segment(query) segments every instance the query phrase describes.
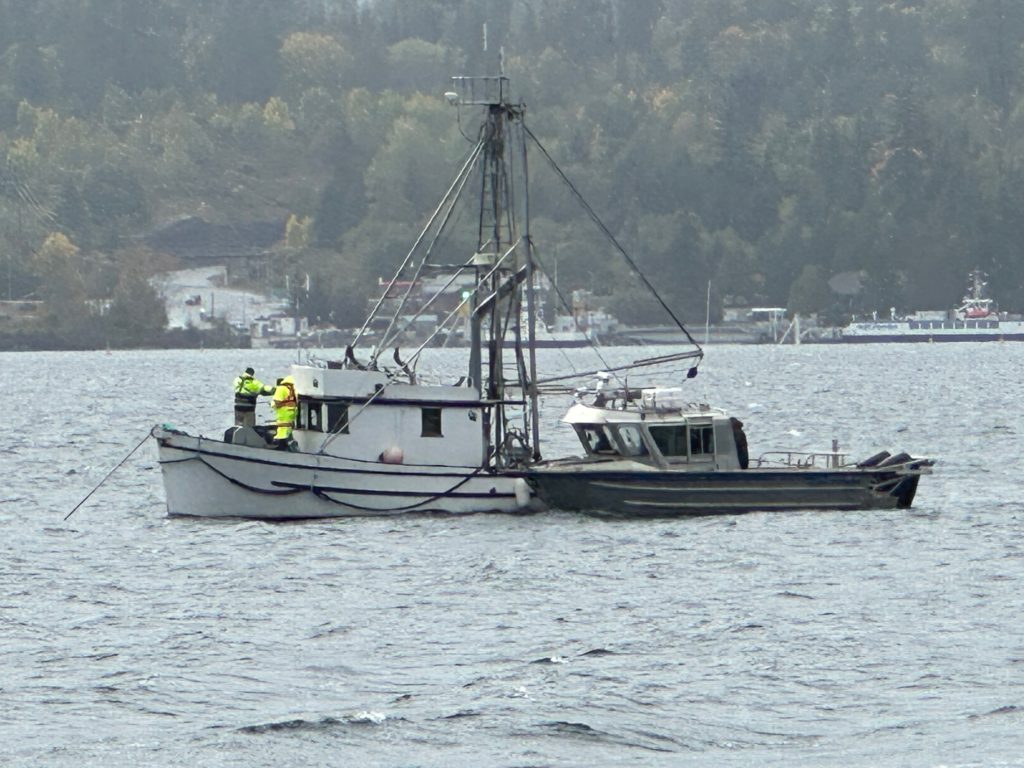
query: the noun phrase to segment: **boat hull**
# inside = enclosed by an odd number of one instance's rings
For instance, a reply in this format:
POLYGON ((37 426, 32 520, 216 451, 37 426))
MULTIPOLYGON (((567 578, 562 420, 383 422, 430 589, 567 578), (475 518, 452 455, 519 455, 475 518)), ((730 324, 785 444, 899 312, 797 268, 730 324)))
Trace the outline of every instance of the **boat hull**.
POLYGON ((796 468, 699 471, 657 471, 641 472, 587 469, 582 463, 578 466, 539 467, 529 472, 527 478, 542 503, 549 507, 574 511, 590 511, 629 516, 667 516, 729 514, 759 511, 793 511, 813 509, 854 510, 911 507, 921 471, 899 469, 855 469, 813 470, 796 468))
POLYGON ((178 516, 280 520, 374 516, 428 512, 455 514, 485 512, 509 513, 529 510, 531 493, 523 478, 510 473, 498 475, 482 468, 427 465, 388 464, 355 460, 321 454, 293 453, 235 444, 158 427, 154 429, 169 515, 178 516))
POLYGON ((837 339, 842 343, 914 343, 979 342, 1024 341, 1024 332, 1006 333, 953 333, 945 334, 936 332, 930 334, 909 333, 842 335, 837 339))
POLYGON ((836 340, 845 343, 902 343, 1024 341, 1024 321, 1012 320, 899 320, 855 323, 841 330, 836 340))

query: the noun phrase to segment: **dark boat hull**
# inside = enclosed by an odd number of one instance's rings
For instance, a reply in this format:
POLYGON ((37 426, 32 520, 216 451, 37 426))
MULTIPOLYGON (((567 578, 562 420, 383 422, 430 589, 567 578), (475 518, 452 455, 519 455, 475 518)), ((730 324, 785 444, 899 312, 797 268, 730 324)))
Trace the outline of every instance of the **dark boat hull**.
POLYGON ((792 511, 812 509, 854 510, 911 507, 921 472, 896 469, 846 469, 824 470, 794 469, 754 469, 727 471, 630 471, 577 468, 567 465, 538 468, 527 473, 527 479, 542 503, 549 507, 566 510, 601 512, 626 516, 664 516, 730 514, 757 511, 792 511))

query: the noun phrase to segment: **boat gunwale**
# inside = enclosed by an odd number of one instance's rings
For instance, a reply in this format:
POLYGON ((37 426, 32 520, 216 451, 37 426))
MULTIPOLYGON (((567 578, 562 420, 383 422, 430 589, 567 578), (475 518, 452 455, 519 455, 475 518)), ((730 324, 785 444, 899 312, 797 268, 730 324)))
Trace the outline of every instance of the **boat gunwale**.
MULTIPOLYGON (((523 473, 517 470, 497 470, 493 467, 471 465, 387 464, 378 461, 318 453, 277 451, 271 448, 237 445, 213 438, 180 432, 159 435, 153 434, 160 447, 184 453, 216 457, 230 461, 277 466, 299 470, 320 471, 340 473, 382 475, 401 477, 463 477, 467 473, 454 470, 463 470, 485 476, 509 477, 513 478, 522 477, 523 473), (364 469, 356 467, 339 467, 279 460, 286 457, 310 457, 319 460, 346 462, 380 466, 381 469, 364 469), (231 446, 233 450, 241 452, 248 451, 280 455, 278 460, 256 456, 241 455, 203 448, 204 442, 220 446, 231 446), (198 441, 196 448, 168 443, 175 437, 198 441), (424 468, 437 468, 442 471, 407 471, 407 467, 424 468)), ((187 458, 158 459, 158 464, 169 464, 190 460, 187 458)))

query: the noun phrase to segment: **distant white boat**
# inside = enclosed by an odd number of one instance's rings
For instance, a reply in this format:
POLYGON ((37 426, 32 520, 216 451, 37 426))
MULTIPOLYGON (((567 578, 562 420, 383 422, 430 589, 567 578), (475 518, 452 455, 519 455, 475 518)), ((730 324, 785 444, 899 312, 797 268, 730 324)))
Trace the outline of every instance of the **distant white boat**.
POLYGON ((1024 341, 1024 320, 1007 318, 1000 315, 993 301, 987 294, 987 284, 983 272, 976 270, 969 275, 968 291, 957 308, 947 311, 920 311, 906 317, 892 316, 888 319, 877 319, 856 321, 839 330, 838 340, 847 343, 896 342, 966 342, 989 341, 1024 341))
MULTIPOLYGON (((600 345, 602 342, 596 325, 592 323, 581 322, 574 315, 560 314, 554 318, 554 322, 549 326, 537 322, 532 339, 533 344, 537 349, 548 348, 580 348, 600 345)), ((524 317, 521 327, 529 334, 528 325, 524 317)))

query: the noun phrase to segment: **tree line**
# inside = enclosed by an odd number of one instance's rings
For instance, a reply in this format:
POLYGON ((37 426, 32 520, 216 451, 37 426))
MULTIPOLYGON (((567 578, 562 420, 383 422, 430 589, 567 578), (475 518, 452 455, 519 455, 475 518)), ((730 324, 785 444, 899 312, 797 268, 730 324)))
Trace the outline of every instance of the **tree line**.
MULTIPOLYGON (((703 319, 709 282, 716 317, 725 303, 783 306, 840 320, 854 312, 946 308, 960 297, 969 270, 985 269, 1001 308, 1024 311, 1023 221, 1016 210, 1024 190, 1024 4, 1003 0, 475 0, 118 0, 0 0, 0 265, 4 298, 38 297, 48 301, 50 332, 72 334, 116 305, 125 329, 145 319, 150 330, 164 322, 144 279, 163 258, 139 246, 139 236, 159 222, 190 214, 225 223, 274 218, 294 221, 289 237, 284 230, 274 277, 282 285, 310 285, 309 295, 295 296, 309 315, 347 326, 359 321, 376 284, 399 260, 468 147, 443 96, 451 75, 495 73, 500 50, 515 93, 526 101, 530 126, 680 315, 703 319), (860 293, 837 295, 827 281, 846 271, 860 274, 860 293)), ((564 189, 535 187, 533 235, 563 289, 590 288, 626 321, 650 321, 634 282, 564 189)))

